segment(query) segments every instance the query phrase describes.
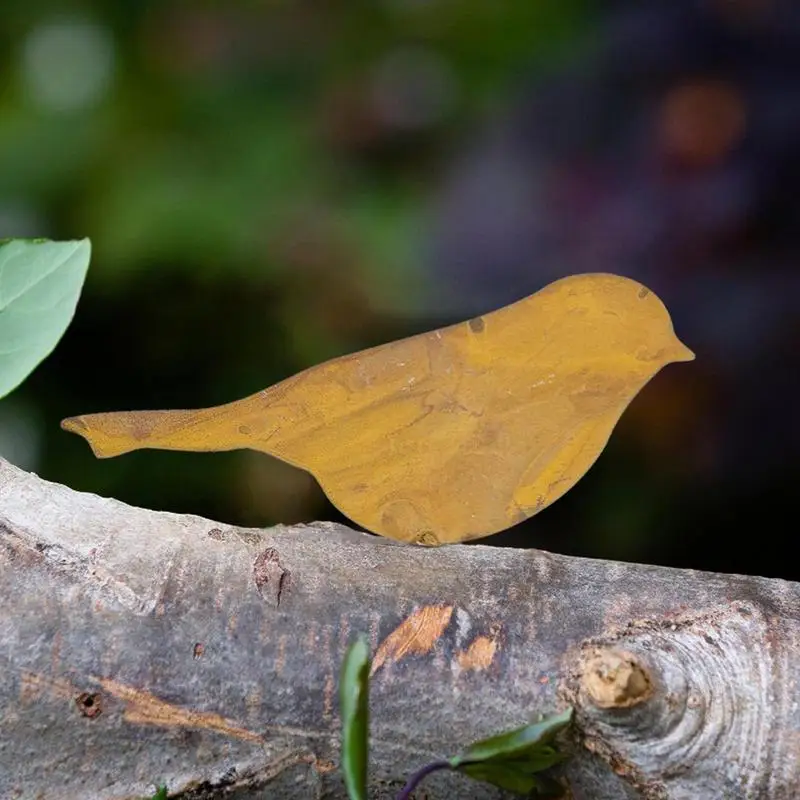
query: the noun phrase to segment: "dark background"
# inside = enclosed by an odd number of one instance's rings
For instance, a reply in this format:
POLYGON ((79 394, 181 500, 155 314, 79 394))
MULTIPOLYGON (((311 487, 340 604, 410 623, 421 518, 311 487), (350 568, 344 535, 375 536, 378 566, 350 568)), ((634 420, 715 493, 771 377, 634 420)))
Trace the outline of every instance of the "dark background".
POLYGON ((19 390, 0 402, 0 453, 49 479, 137 504, 250 525, 341 518, 309 477, 257 453, 189 454, 144 451, 109 461, 95 461, 83 441, 58 429, 61 417, 100 410, 207 406, 242 397, 329 357, 469 317, 532 293, 558 276, 587 271, 609 271, 641 279, 667 303, 679 335, 697 354, 696 362, 669 366, 634 400, 596 466, 560 502, 490 543, 536 546, 561 552, 800 579, 792 553, 798 448, 797 377, 800 228, 800 5, 786 0, 661 0, 591 3, 574 0, 364 0, 203 3, 177 0, 55 3, 3 0, 0 16, 0 236, 91 237, 94 258, 75 320, 55 352, 19 390))

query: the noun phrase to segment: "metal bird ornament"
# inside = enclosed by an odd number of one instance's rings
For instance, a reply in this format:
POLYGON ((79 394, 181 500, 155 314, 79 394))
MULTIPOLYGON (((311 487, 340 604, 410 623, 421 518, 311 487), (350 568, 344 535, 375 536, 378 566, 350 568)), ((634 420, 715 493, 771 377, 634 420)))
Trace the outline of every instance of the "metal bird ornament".
POLYGON ((64 419, 61 427, 85 437, 97 457, 105 458, 144 448, 190 451, 260 450, 312 474, 336 508, 371 532, 406 542, 435 545, 480 538, 502 531, 539 512, 567 492, 595 462, 626 406, 647 382, 667 363, 693 360, 694 354, 677 339, 666 307, 652 292, 634 280, 609 274, 583 274, 557 280, 531 296, 478 318, 324 362, 240 401, 206 409, 99 413, 64 419))

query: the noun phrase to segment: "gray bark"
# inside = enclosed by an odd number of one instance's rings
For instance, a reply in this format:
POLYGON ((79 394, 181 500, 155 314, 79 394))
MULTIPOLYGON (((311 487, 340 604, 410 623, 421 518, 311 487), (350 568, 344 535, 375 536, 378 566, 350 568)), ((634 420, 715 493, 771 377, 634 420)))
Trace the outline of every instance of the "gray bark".
MULTIPOLYGON (((359 631, 368 634, 374 655, 371 695, 371 797, 393 797, 409 773, 432 759, 452 754, 471 741, 573 704, 577 716, 567 745, 574 754, 564 772, 574 798, 764 798, 786 800, 800 796, 800 585, 781 581, 573 558, 537 551, 474 545, 433 549, 392 544, 330 523, 246 530, 194 517, 142 510, 40 480, 0 460, 0 798, 148 798, 158 782, 167 782, 171 798, 344 798, 338 771, 338 669, 346 646, 359 631)), ((418 798, 500 798, 494 789, 439 773, 426 782, 418 798)))

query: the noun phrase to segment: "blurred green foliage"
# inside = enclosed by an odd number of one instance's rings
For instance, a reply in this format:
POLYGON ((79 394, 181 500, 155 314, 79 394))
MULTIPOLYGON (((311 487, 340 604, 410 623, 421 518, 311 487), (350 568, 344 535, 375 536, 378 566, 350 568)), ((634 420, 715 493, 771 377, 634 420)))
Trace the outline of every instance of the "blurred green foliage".
POLYGON ((553 57, 581 20, 576 2, 423 3, 411 0, 381 2, 154 3, 77 3, 70 14, 54 4, 6 1, 0 23, 4 82, 0 114, 0 202, 6 214, 28 215, 33 227, 86 230, 94 239, 98 266, 92 280, 106 284, 132 281, 156 262, 160 269, 189 270, 194 278, 280 279, 313 261, 320 270, 347 271, 389 308, 413 306, 416 263, 413 247, 427 193, 443 154, 462 126, 513 86, 513 79, 539 55, 553 57), (45 87, 62 82, 67 94, 76 92, 64 76, 74 70, 74 81, 100 84, 85 103, 56 108, 45 87), (56 26, 73 45, 57 40, 48 59, 34 45, 56 26), (80 49, 89 61, 83 71, 73 63, 80 49), (421 108, 423 119, 405 120, 421 108))

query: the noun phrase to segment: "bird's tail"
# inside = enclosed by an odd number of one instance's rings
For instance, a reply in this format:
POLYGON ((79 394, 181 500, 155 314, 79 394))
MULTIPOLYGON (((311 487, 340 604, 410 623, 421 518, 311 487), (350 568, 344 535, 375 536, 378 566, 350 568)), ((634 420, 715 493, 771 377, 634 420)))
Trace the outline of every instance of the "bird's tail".
POLYGON ((64 430, 76 433, 86 439, 97 458, 107 458, 144 448, 192 451, 215 451, 235 449, 247 445, 237 427, 231 424, 226 405, 209 409, 189 410, 114 412, 83 415, 64 419, 60 424, 64 430))

